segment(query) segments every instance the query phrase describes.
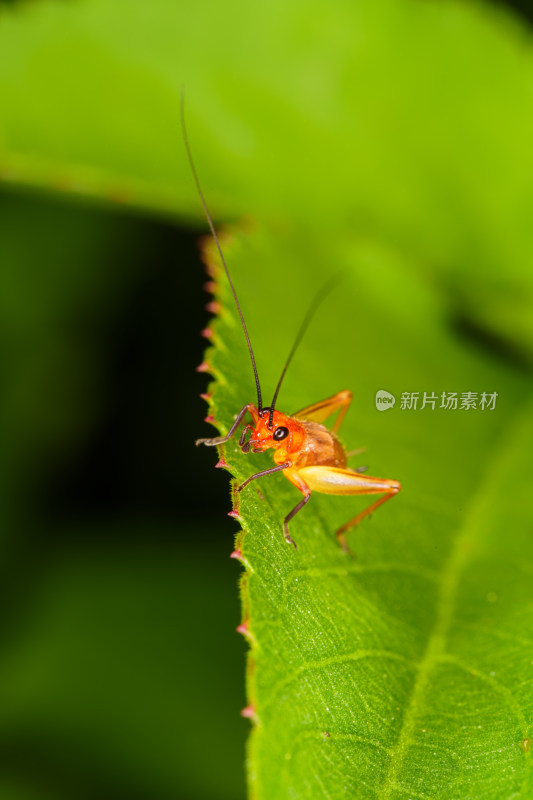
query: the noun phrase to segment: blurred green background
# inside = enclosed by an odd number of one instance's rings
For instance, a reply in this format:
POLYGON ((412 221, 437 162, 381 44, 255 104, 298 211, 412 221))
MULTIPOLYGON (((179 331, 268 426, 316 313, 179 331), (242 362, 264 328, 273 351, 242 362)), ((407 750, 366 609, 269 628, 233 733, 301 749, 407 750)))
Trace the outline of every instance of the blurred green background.
POLYGON ((207 319, 202 267, 198 260, 195 234, 155 220, 63 200, 3 192, 0 200, 2 368, 1 418, 2 516, 1 762, 0 798, 235 797, 244 795, 243 752, 247 723, 238 716, 244 703, 244 646, 234 629, 241 619, 236 588, 238 565, 228 559, 236 526, 223 516, 230 509, 226 477, 214 469, 214 454, 194 448, 194 436, 203 431, 205 377, 195 373, 205 342, 199 334, 207 319), (212 768, 205 771, 206 751, 212 768))
MULTIPOLYGON (((243 798, 246 722, 238 716, 244 703, 244 644, 233 631, 240 620, 236 563, 229 561, 235 524, 224 516, 229 509, 227 475, 213 469, 215 454, 194 448, 194 439, 213 430, 204 424, 206 377, 195 373, 206 342, 199 336, 208 319, 197 241, 201 216, 185 161, 178 123, 179 86, 186 83, 193 143, 206 192, 219 221, 266 214, 283 228, 288 222, 277 206, 294 209, 302 222, 316 205, 329 237, 350 220, 343 198, 322 197, 322 175, 343 172, 348 158, 364 171, 372 134, 355 127, 335 152, 336 135, 350 117, 345 66, 337 57, 337 44, 361 69, 362 108, 373 111, 392 165, 400 165, 385 198, 378 181, 366 207, 353 190, 359 228, 398 244, 415 213, 416 176, 407 188, 401 183, 408 171, 395 149, 404 136, 416 164, 418 120, 389 118, 379 88, 387 85, 403 40, 423 43, 427 24, 436 26, 444 50, 448 36, 461 38, 463 19, 453 3, 386 3, 359 26, 348 4, 279 4, 263 10, 237 3, 154 3, 151 7, 111 0, 100 2, 0 3, 0 472, 1 478, 0 797, 9 800, 51 798, 243 798), (369 69, 373 44, 371 30, 387 31, 393 54, 385 41, 377 71, 369 69), (320 163, 305 136, 323 143, 320 163), (392 17, 404 9, 403 30, 392 17)), ((479 212, 478 229, 472 223, 484 189, 476 184, 472 197, 431 230, 440 205, 422 207, 428 273, 447 287, 459 328, 523 368, 531 364, 530 270, 518 242, 509 266, 524 282, 501 279, 496 247, 483 265, 484 302, 477 305, 480 276, 473 267, 467 281, 461 272, 490 228, 491 213, 479 212), (438 247, 448 248, 450 230, 460 242, 461 259, 437 262, 438 247)), ((478 24, 485 55, 475 60, 475 74, 487 75, 487 96, 508 97, 510 126, 519 125, 512 112, 521 88, 507 83, 519 42, 531 47, 526 4, 507 13, 504 4, 474 4, 466 10, 465 42, 478 24), (513 44, 495 34, 500 19, 513 44), (492 46, 501 60, 491 65, 492 46)), ((477 132, 459 103, 454 135, 477 151, 477 132)), ((473 80, 464 51, 453 74, 438 77, 453 99, 458 82, 473 80)), ((434 196, 451 204, 446 160, 434 196)), ((442 101, 429 91, 412 101, 421 113, 442 101)), ((422 52, 405 74, 406 82, 425 71, 422 52)), ((495 124, 494 139, 507 152, 508 142, 495 124)), ((446 152, 447 130, 432 131, 446 152)), ((523 161, 519 158, 511 193, 519 185, 523 161)), ((506 175, 506 162, 492 165, 506 175)))

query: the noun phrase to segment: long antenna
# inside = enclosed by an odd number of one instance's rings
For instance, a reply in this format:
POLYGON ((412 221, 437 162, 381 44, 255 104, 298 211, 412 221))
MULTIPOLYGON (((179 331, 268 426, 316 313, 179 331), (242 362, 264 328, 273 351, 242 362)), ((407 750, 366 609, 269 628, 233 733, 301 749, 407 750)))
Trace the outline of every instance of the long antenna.
POLYGON ((260 384, 254 355, 250 339, 241 308, 223 253, 216 230, 206 203, 193 160, 186 129, 184 108, 185 102, 184 89, 182 86, 180 101, 181 123, 183 135, 189 162, 199 196, 214 240, 217 248, 229 282, 238 311, 245 336, 251 360, 253 369, 257 392, 258 404, 258 412, 261 417, 263 408, 260 384))
POLYGON ((342 273, 337 273, 322 286, 313 298, 309 306, 303 321, 298 331, 288 357, 286 361, 276 388, 270 408, 269 422, 268 427, 272 429, 273 423, 273 416, 277 399, 284 377, 296 351, 309 325, 318 308, 334 287, 342 278, 342 273))

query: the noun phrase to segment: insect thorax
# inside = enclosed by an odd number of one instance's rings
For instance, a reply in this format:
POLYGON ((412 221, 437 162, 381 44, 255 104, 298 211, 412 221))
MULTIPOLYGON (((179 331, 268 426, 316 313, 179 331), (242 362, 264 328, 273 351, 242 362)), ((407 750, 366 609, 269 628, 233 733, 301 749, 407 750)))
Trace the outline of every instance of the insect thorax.
POLYGON ((346 456, 344 448, 334 433, 320 423, 299 420, 299 422, 304 428, 306 437, 297 462, 298 467, 310 466, 314 465, 333 466, 342 468, 346 466, 346 456))

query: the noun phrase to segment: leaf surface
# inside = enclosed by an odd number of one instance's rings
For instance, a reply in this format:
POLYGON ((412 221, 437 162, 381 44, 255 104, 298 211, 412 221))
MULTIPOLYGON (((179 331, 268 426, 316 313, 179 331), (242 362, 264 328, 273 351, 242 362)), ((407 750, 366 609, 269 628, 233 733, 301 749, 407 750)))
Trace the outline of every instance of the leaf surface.
POLYGON ((72 7, 53 1, 4 8, 0 20, 0 178, 17 186, 37 186, 130 205, 157 213, 194 215, 198 206, 180 140, 178 108, 181 85, 186 85, 190 130, 214 211, 278 220, 317 220, 332 237, 354 229, 413 254, 421 270, 433 275, 448 292, 453 312, 468 327, 497 336, 530 364, 533 357, 532 274, 523 253, 531 251, 533 150, 532 59, 529 34, 512 16, 491 7, 395 0, 378 3, 272 2, 261 16, 243 0, 181 4, 166 0, 133 7, 127 0, 89 0, 72 7))
MULTIPOLYGON (((365 506, 365 498, 327 497, 315 493, 290 526, 298 551, 284 544, 281 520, 300 498, 284 476, 270 476, 246 488, 238 500, 244 532, 239 544, 248 571, 242 583, 245 615, 252 643, 248 682, 256 722, 250 749, 250 777, 256 798, 293 797, 528 797, 531 790, 529 758, 520 745, 530 734, 533 642, 528 632, 532 611, 530 542, 532 516, 525 486, 533 434, 529 383, 455 338, 439 309, 437 295, 406 280, 398 292, 400 264, 378 252, 371 272, 356 247, 344 255, 332 246, 334 258, 348 273, 342 288, 323 305, 296 359, 277 407, 288 412, 347 387, 356 395, 341 432, 349 449, 368 446, 362 458, 370 473, 402 480, 403 491, 349 536, 357 558, 347 557, 336 544, 335 529, 365 506), (440 409, 442 393, 498 392, 495 409, 440 409), (373 402, 376 390, 385 388, 398 398, 394 409, 380 413, 373 402), (401 393, 421 392, 417 410, 400 408, 401 393), (406 301, 422 327, 414 338, 409 316, 401 309, 406 301), (421 408, 423 393, 437 397, 436 407, 421 408), (396 304, 396 313, 388 315, 383 310, 396 304)), ((250 327, 264 326, 265 335, 254 338, 267 403, 277 375, 268 369, 274 355, 279 372, 295 328, 293 314, 285 315, 282 296, 303 298, 319 277, 285 237, 267 241, 263 231, 240 235, 229 245, 228 255, 237 285, 245 284, 253 262, 257 296, 267 273, 280 303, 275 325, 260 302, 249 315, 250 327)), ((217 379, 212 406, 224 432, 245 401, 254 401, 253 383, 244 341, 225 282, 220 287, 223 309, 214 329, 215 348, 208 357, 217 379), (240 388, 243 374, 249 387, 246 395, 240 388)), ((240 454, 235 439, 224 447, 224 456, 238 482, 271 464, 266 456, 240 454)))

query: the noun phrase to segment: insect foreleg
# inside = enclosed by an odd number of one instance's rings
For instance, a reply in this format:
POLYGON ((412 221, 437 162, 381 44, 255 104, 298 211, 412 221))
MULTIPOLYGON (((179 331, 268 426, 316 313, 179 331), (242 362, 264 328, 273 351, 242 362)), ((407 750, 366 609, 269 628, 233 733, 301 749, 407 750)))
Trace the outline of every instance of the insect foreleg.
POLYGON ((246 413, 250 407, 248 403, 241 410, 237 416, 227 435, 223 437, 207 438, 203 438, 196 440, 195 445, 205 444, 207 446, 216 446, 224 443, 231 439, 246 413))
POLYGON ((251 424, 247 424, 244 428, 241 434, 239 441, 239 445, 244 453, 249 453, 251 446, 250 441, 245 442, 246 437, 248 433, 254 431, 254 426, 251 424))

